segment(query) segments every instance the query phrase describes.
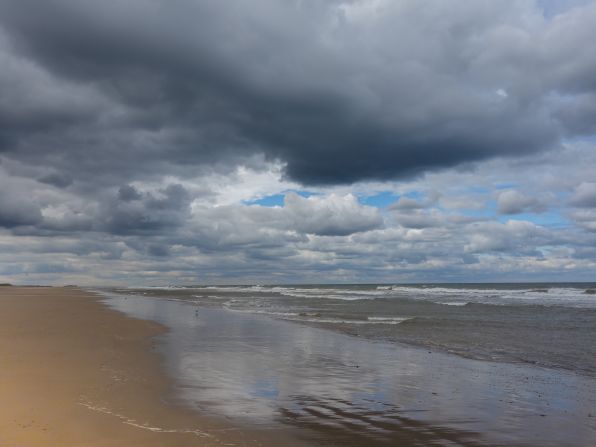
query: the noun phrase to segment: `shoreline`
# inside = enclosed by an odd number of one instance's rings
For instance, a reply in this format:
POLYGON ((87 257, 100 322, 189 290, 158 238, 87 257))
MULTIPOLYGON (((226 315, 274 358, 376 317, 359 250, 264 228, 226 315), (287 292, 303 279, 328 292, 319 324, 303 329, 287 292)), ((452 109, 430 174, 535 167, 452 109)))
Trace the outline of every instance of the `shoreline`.
POLYGON ((165 373, 161 356, 155 352, 155 337, 166 332, 167 328, 155 322, 133 318, 105 306, 95 294, 74 288, 7 287, 0 289, 0 394, 0 443, 3 447, 84 445, 90 447, 131 445, 164 446, 258 445, 268 441, 275 443, 266 433, 254 433, 196 413, 172 400, 172 381, 165 373))

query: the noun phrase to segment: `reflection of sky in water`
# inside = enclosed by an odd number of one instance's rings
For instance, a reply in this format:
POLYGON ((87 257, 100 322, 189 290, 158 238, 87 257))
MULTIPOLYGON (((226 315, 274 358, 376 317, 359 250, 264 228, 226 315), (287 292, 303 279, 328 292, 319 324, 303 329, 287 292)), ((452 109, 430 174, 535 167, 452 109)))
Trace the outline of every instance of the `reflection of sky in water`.
MULTIPOLYGON (((367 433, 380 444, 390 444, 392 430, 408 429, 428 432, 428 427, 416 424, 425 423, 446 427, 446 431, 431 436, 452 436, 457 444, 457 431, 482 433, 486 439, 503 442, 524 441, 533 445, 596 445, 596 421, 587 415, 596 408, 596 380, 567 373, 528 367, 475 361, 425 350, 373 342, 314 328, 254 315, 240 314, 219 309, 196 309, 189 304, 156 299, 112 296, 108 304, 134 316, 156 320, 173 329, 163 339, 163 347, 171 373, 179 379, 181 397, 197 408, 222 415, 238 421, 266 427, 288 424, 312 431, 327 429, 356 434, 367 433)), ((463 437, 458 442, 463 445, 478 445, 463 437)))

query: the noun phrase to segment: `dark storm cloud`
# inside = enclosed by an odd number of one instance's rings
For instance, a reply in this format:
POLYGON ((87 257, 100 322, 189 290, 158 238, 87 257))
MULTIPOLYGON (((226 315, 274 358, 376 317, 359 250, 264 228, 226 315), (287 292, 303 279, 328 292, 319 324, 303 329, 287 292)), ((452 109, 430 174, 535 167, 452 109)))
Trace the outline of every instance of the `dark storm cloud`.
POLYGON ((7 156, 27 161, 43 160, 65 175, 108 184, 212 163, 233 163, 258 151, 287 163, 287 175, 306 184, 347 183, 365 179, 391 179, 494 156, 525 154, 555 146, 562 132, 586 131, 584 106, 573 107, 575 95, 594 92, 596 60, 588 51, 576 52, 585 42, 596 41, 593 6, 549 23, 530 2, 472 2, 463 8, 450 2, 376 2, 308 1, 293 3, 238 1, 233 3, 192 0, 105 2, 62 0, 4 0, 0 5, 0 23, 4 32, 3 51, 12 68, 0 83, 39 91, 38 95, 0 104, 0 146, 7 156), (565 95, 564 105, 552 96, 565 95))
POLYGON ((56 173, 52 173, 38 179, 39 182, 55 186, 59 188, 64 188, 69 186, 74 182, 70 177, 56 173))
POLYGON ((565 126, 570 134, 575 135, 593 135, 596 131, 596 93, 579 96, 578 100, 561 108, 557 113, 557 117, 565 126))
POLYGON ((42 216, 40 209, 37 205, 27 200, 23 200, 8 193, 0 193, 0 227, 11 228, 26 225, 35 225, 41 222, 42 216))
POLYGON ((182 185, 172 184, 154 193, 141 194, 128 184, 119 189, 117 198, 106 203, 98 216, 100 228, 107 231, 117 234, 144 234, 148 235, 174 229, 183 225, 190 216, 190 206, 192 199, 189 193, 182 185), (105 216, 105 222, 100 221, 105 216), (102 224, 108 228, 101 228, 102 224))
POLYGON ((136 200, 141 200, 142 196, 134 186, 130 185, 125 185, 120 187, 118 191, 118 198, 125 202, 136 200))

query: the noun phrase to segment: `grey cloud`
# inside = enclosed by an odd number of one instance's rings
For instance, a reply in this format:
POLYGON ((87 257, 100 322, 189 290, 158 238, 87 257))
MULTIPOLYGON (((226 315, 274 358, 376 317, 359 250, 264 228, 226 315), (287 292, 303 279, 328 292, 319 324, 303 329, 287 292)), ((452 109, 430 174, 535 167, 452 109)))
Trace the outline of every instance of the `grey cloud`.
POLYGON ((573 253, 573 257, 577 259, 591 260, 596 259, 596 247, 587 247, 583 246, 585 247, 580 247, 574 248, 573 253))
POLYGON ((39 223, 37 230, 32 230, 28 232, 35 235, 36 231, 40 234, 52 235, 52 232, 58 232, 67 233, 81 231, 87 232, 98 228, 99 217, 97 214, 95 209, 93 213, 87 213, 68 209, 64 209, 59 215, 55 216, 46 214, 43 218, 43 222, 39 223))
POLYGON ((575 190, 573 195, 570 201, 571 204, 580 207, 596 207, 596 182, 582 182, 575 190))
POLYGON ((592 135, 596 133, 596 93, 592 93, 579 95, 577 99, 568 103, 564 103, 555 113, 556 117, 562 122, 570 135, 592 135))
POLYGON ((162 257, 168 256, 170 254, 170 250, 168 246, 166 245, 151 244, 148 248, 148 252, 151 256, 162 257))
POLYGON ((540 256, 536 249, 540 244, 540 240, 550 239, 547 234, 547 230, 530 222, 524 221, 510 220, 505 223, 492 222, 478 223, 473 224, 467 229, 469 242, 465 246, 465 252, 470 253, 503 252, 510 252, 530 254, 536 256, 540 256))
POLYGON ((186 208, 189 206, 192 199, 190 194, 181 184, 171 184, 159 191, 159 195, 151 194, 147 194, 147 206, 149 209, 162 210, 171 210, 169 209, 177 210, 186 208))
POLYGON ((583 209, 575 211, 570 214, 571 218, 582 228, 588 231, 592 232, 596 232, 596 210, 590 209, 583 209))
POLYGON ((539 0, 538 5, 543 8, 545 14, 549 17, 556 15, 578 6, 583 6, 590 3, 590 0, 539 0))
POLYGON ((445 221, 449 217, 444 215, 435 208, 440 196, 436 191, 432 191, 428 196, 420 200, 416 200, 403 196, 396 202, 389 206, 387 210, 392 211, 394 220, 400 225, 405 228, 416 229, 420 229, 445 225, 449 222, 445 221))
POLYGON ((534 212, 541 212, 545 210, 545 205, 539 200, 535 198, 527 196, 515 190, 508 190, 498 194, 497 200, 497 209, 499 213, 509 215, 522 213, 527 211, 534 212))
POLYGON ((59 273, 67 273, 78 272, 82 270, 74 266, 68 264, 58 263, 37 263, 30 268, 25 271, 32 273, 43 273, 41 274, 50 273, 54 274, 59 273))
MULTIPOLYGON (((10 46, 6 50, 42 69, 22 82, 43 90, 42 76, 55 84, 50 91, 65 92, 63 96, 48 97, 19 114, 6 108, 6 119, 22 116, 22 125, 13 120, 10 133, 4 134, 4 152, 22 160, 40 158, 78 180, 103 177, 103 181, 122 182, 123 177, 139 177, 221 161, 233 163, 258 151, 287 163, 287 175, 306 184, 347 183, 364 179, 392 179, 493 156, 526 154, 558 145, 561 125, 569 130, 583 117, 556 120, 550 92, 567 96, 574 103, 576 94, 593 91, 594 59, 588 50, 577 55, 584 42, 594 40, 593 6, 565 12, 563 17, 549 22, 529 1, 502 5, 487 0, 460 6, 446 1, 423 6, 418 1, 380 2, 374 11, 365 2, 317 1, 290 3, 241 1, 233 4, 184 0, 180 2, 155 1, 151 8, 144 2, 95 2, 7 0, 0 5, 0 21, 10 46)), ((3 84, 16 83, 17 70, 3 84)))
POLYGON ((20 264, 14 264, 13 262, 13 264, 5 266, 0 267, 0 274, 5 275, 19 275, 25 272, 25 266, 24 266, 20 264))
POLYGON ((74 181, 68 176, 62 175, 58 173, 52 173, 38 179, 39 182, 51 185, 60 188, 65 188, 71 185, 74 181))
POLYGON ((135 200, 139 200, 143 197, 134 186, 130 185, 125 185, 120 187, 118 191, 118 198, 121 200, 126 202, 135 200))
POLYGON ((119 188, 117 199, 106 203, 98 217, 100 226, 104 220, 108 231, 119 234, 150 234, 182 226, 190 216, 190 206, 192 199, 187 190, 179 184, 173 184, 154 192, 146 192, 142 196, 128 187, 119 188))
POLYGON ((425 208, 425 204, 422 203, 416 200, 405 197, 400 197, 398 201, 389 206, 389 210, 414 210, 421 209, 425 208))
POLYGON ((396 213, 395 218, 396 222, 402 226, 406 228, 413 228, 418 229, 432 227, 441 225, 441 221, 432 213, 427 212, 419 210, 415 210, 408 212, 400 213, 396 213))
POLYGON ((0 227, 5 227, 9 228, 27 225, 34 225, 39 224, 42 220, 42 215, 39 206, 27 198, 25 193, 18 191, 5 190, 0 190, 0 227))
MULTIPOLYGON (((0 64, 3 68, 0 74, 0 85, 3 91, 0 100, 0 151, 10 151, 21 150, 31 136, 46 133, 66 137, 73 125, 85 125, 88 121, 97 117, 106 104, 105 98, 91 86, 85 86, 51 74, 38 63, 11 48, 8 36, 0 26, 0 64)), ((68 149, 53 141, 52 147, 46 147, 43 149, 55 158, 68 149)))

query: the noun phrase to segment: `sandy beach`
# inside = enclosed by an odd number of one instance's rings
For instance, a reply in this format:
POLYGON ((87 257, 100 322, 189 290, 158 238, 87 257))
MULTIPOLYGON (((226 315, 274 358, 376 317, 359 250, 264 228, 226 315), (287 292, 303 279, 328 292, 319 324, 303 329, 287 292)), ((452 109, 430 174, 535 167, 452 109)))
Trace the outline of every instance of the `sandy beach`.
POLYGON ((376 342, 325 329, 276 320, 265 316, 203 306, 180 299, 187 292, 178 289, 174 299, 147 296, 145 289, 136 294, 98 291, 98 295, 72 287, 0 287, 0 447, 105 446, 302 446, 306 445, 371 446, 457 445, 473 447, 489 445, 565 446, 593 445, 594 429, 591 411, 594 402, 593 379, 568 372, 526 366, 474 360, 414 347, 376 342))
POLYGON ((192 412, 168 402, 170 384, 162 371, 160 356, 152 351, 152 337, 166 330, 156 323, 129 318, 102 305, 94 295, 71 288, 4 287, 0 289, 0 363, 0 443, 1 447, 70 446, 172 446, 259 445, 264 442, 258 435, 198 416, 192 412))

